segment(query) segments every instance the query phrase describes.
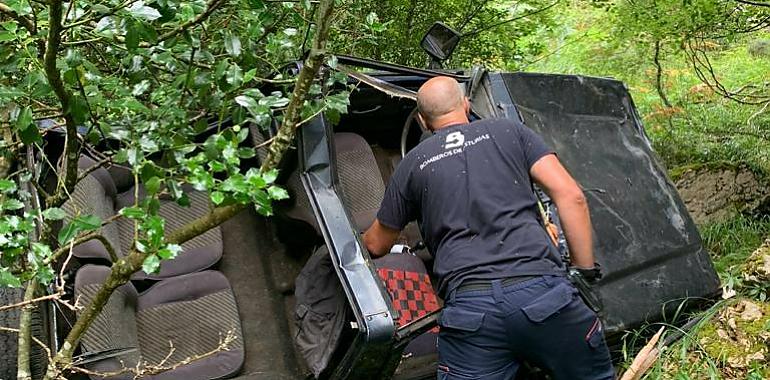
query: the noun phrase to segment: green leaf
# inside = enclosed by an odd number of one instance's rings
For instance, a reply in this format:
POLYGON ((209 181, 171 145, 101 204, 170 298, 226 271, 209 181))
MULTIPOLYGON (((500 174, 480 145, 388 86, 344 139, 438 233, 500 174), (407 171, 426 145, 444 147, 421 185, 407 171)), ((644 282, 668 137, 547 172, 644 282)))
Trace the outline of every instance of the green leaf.
POLYGON ((243 82, 243 76, 242 69, 238 65, 233 63, 228 68, 225 74, 225 79, 227 83, 235 87, 239 87, 243 82))
POLYGON ((14 181, 7 179, 0 179, 0 192, 6 193, 10 193, 15 191, 17 188, 16 184, 14 181))
POLYGON ((134 50, 139 46, 140 40, 140 33, 136 22, 128 21, 126 23, 125 46, 130 50, 134 50))
POLYGON ((42 142, 42 138, 40 132, 36 126, 33 125, 19 131, 19 136, 23 144, 29 144, 42 142))
POLYGON ((250 69, 252 70, 248 70, 244 75, 244 83, 247 83, 254 79, 256 77, 257 69, 250 69))
POLYGON ((241 52, 241 42, 238 36, 228 33, 224 40, 225 49, 232 57, 236 57, 240 56, 241 52))
POLYGON ((156 177, 152 177, 147 181, 146 181, 144 185, 146 190, 149 195, 153 195, 157 193, 160 189, 162 182, 160 178, 156 177))
POLYGON ((7 199, 0 204, 0 209, 7 210, 16 210, 20 209, 24 207, 24 204, 20 201, 16 199, 7 199))
POLYGON ((19 278, 15 276, 6 268, 0 267, 0 287, 12 287, 16 288, 21 287, 21 282, 19 278))
POLYGON ((42 213, 43 217, 47 220, 61 220, 65 218, 66 214, 62 209, 53 207, 54 208, 49 208, 43 211, 42 213))
POLYGON ((59 231, 57 238, 60 245, 63 245, 73 239, 78 232, 77 226, 73 223, 69 223, 62 227, 59 231))
POLYGON ((265 180, 266 184, 272 184, 277 178, 278 174, 278 170, 277 169, 273 169, 263 174, 263 179, 265 180))
POLYGON ((33 114, 30 108, 24 107, 19 113, 16 120, 16 126, 18 131, 23 131, 31 127, 34 127, 33 122, 33 114))
POLYGON ((289 194, 288 193, 285 189, 275 186, 270 186, 267 190, 268 194, 270 198, 276 200, 280 200, 289 198, 289 194))
POLYGON ((157 254, 161 259, 165 260, 174 259, 182 250, 182 246, 174 244, 169 244, 164 248, 159 250, 157 254))
POLYGON ((50 265, 39 267, 36 274, 37 281, 42 284, 46 285, 50 283, 54 280, 55 276, 55 272, 50 265))
POLYGON ((160 258, 156 255, 150 255, 145 258, 142 265, 142 268, 144 272, 149 274, 157 272, 160 266, 160 258))
POLYGON ((258 102, 256 100, 249 96, 243 95, 242 95, 235 97, 235 99, 236 103, 250 110, 255 108, 258 106, 258 102))
POLYGON ((3 31, 1 32, 0 33, 0 42, 5 42, 14 40, 16 38, 15 34, 8 32, 3 31))
POLYGON ((226 170, 226 167, 222 162, 215 160, 214 161, 210 161, 208 164, 210 169, 214 172, 221 172, 226 170))
POLYGON ((156 20, 162 16, 158 10, 149 6, 145 6, 143 0, 135 3, 130 7, 127 8, 128 11, 134 18, 150 21, 156 20))
POLYGON ((101 220, 98 216, 92 215, 81 215, 72 220, 72 223, 76 225, 81 231, 90 231, 95 230, 101 227, 101 220))
POLYGON ((146 214, 144 210, 138 207, 127 207, 120 210, 119 214, 126 217, 130 219, 142 219, 146 217, 146 214))
POLYGON ((215 205, 219 205, 224 201, 225 195, 219 191, 215 191, 211 193, 210 197, 212 201, 215 205))

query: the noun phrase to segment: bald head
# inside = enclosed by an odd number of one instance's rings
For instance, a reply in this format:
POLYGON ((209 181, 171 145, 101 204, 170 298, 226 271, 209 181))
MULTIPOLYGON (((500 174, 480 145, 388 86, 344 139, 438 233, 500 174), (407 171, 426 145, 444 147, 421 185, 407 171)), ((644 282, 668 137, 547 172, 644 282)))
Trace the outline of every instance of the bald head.
POLYGON ((419 112, 419 116, 426 127, 432 130, 436 130, 450 125, 468 123, 468 118, 469 104, 462 91, 458 82, 452 78, 441 76, 430 79, 424 83, 418 91, 417 98, 417 104, 419 112))

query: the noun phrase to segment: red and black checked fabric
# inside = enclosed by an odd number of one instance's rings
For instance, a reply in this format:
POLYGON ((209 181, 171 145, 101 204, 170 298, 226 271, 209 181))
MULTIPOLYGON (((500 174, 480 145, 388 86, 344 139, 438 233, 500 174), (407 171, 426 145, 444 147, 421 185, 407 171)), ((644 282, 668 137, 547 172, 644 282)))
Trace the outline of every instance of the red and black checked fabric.
POLYGON ((399 313, 398 326, 401 327, 431 312, 439 309, 439 304, 427 273, 421 273, 410 271, 396 270, 388 268, 379 268, 378 273, 390 294, 395 310, 399 313))

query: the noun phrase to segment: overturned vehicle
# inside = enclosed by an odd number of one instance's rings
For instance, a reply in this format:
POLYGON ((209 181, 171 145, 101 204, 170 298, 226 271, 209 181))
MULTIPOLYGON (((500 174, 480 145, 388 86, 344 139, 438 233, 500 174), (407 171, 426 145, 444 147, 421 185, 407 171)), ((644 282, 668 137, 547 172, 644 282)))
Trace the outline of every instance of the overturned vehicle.
MULTIPOLYGON (((391 254, 372 261, 358 234, 373 222, 389 179, 403 155, 427 137, 415 121, 415 90, 430 77, 447 74, 461 83, 471 101, 474 118, 508 118, 522 121, 542 136, 585 190, 593 221, 596 258, 606 274, 592 290, 603 305, 601 313, 609 345, 618 351, 624 331, 652 322, 671 320, 678 311, 698 305, 720 293, 719 281, 693 221, 650 146, 627 89, 621 82, 610 79, 563 75, 489 72, 479 68, 467 71, 424 70, 339 55, 337 70, 343 70, 358 88, 351 94, 349 112, 333 126, 322 113, 301 128, 296 139, 296 153, 283 160, 278 181, 290 191, 290 200, 278 206, 275 218, 265 219, 249 209, 183 245, 185 253, 162 264, 158 274, 137 273, 130 283, 119 288, 82 340, 74 363, 109 378, 132 378, 119 369, 145 364, 180 363, 148 378, 337 379, 419 379, 435 378, 437 325, 441 307, 430 285, 431 256, 423 247, 417 225, 408 225, 391 254), (325 271, 330 276, 312 277, 325 271)), ((79 183, 67 207, 87 210, 107 220, 141 192, 119 167, 95 169, 79 183)), ((70 294, 87 303, 107 274, 109 262, 126 250, 133 227, 119 223, 101 231, 118 252, 107 252, 95 239, 75 247, 74 284, 70 294)), ((178 226, 208 210, 209 195, 190 191, 190 208, 163 202, 160 212, 169 223, 178 226)), ((39 316, 42 334, 55 348, 73 321, 71 311, 44 307, 39 316)), ((265 158, 264 146, 276 130, 253 127, 245 143, 257 146, 258 158, 265 158)), ((440 52, 458 41, 430 35, 423 41, 434 46, 433 58, 447 58, 440 52)), ((1 340, 0 352, 12 352, 12 344, 1 340)), ((94 164, 93 158, 81 158, 84 168, 94 164)), ((14 376, 0 369, 0 378, 14 376)))

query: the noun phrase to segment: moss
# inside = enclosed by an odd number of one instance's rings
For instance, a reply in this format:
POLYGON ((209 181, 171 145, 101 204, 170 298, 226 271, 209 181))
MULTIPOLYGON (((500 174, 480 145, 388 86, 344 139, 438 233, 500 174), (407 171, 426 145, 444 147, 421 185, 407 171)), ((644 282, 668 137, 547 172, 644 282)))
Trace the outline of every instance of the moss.
POLYGON ((768 329, 770 325, 770 304, 756 302, 744 299, 739 299, 715 315, 698 333, 697 338, 705 354, 716 362, 727 378, 743 378, 753 369, 755 373, 758 369, 766 378, 770 377, 768 343, 770 336, 768 329))

